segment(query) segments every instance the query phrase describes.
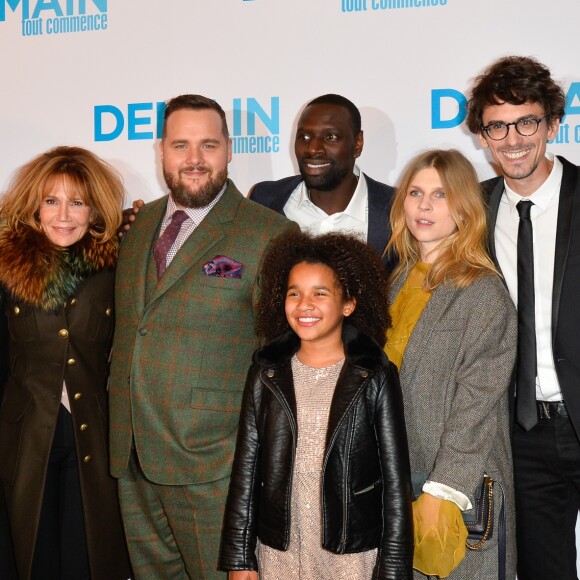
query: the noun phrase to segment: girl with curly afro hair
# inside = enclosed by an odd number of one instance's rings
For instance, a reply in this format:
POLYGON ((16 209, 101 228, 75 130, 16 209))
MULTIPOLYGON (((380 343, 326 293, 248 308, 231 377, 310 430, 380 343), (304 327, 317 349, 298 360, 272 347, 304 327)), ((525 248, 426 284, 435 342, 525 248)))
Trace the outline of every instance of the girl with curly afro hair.
POLYGON ((382 347, 385 343, 386 331, 390 326, 390 317, 388 311, 388 275, 375 253, 368 245, 351 235, 331 233, 315 237, 302 232, 292 232, 276 239, 264 259, 261 270, 260 282, 261 296, 258 303, 257 328, 258 335, 269 341, 288 331, 290 327, 284 309, 290 272, 294 266, 302 262, 313 264, 323 264, 333 271, 336 284, 345 300, 356 298, 356 307, 346 321, 375 339, 382 347))
POLYGON ((300 578, 384 578, 411 579, 413 546, 409 463, 402 399, 397 372, 382 350, 390 320, 387 308, 388 280, 382 263, 372 249, 356 237, 335 233, 318 236, 291 232, 275 240, 264 258, 260 283, 261 296, 258 303, 258 334, 268 342, 255 353, 244 393, 236 451, 224 522, 220 568, 229 571, 229 580, 265 580, 285 577, 300 578))

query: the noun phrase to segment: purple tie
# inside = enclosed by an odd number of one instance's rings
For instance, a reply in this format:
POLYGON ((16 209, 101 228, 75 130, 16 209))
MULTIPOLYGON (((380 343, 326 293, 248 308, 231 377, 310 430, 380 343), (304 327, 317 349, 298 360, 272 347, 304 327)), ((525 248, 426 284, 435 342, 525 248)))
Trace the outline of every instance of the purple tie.
POLYGON ((173 246, 181 228, 182 223, 189 217, 183 210, 176 210, 173 215, 170 223, 167 227, 162 235, 158 239, 155 244, 153 252, 157 268, 158 279, 161 279, 167 267, 167 256, 170 249, 173 246))

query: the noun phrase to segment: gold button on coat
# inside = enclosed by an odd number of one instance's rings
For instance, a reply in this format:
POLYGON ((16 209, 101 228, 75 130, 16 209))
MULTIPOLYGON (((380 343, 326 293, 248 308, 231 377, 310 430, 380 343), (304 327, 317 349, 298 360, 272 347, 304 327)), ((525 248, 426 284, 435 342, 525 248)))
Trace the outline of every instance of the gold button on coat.
POLYGON ((90 455, 86 455, 84 458, 84 462, 87 463, 88 463, 92 460, 92 456, 90 455))
POLYGON ((72 366, 74 366, 76 364, 76 360, 73 358, 71 358, 67 360, 67 365, 72 366))
POLYGON ((107 308, 105 312, 106 316, 109 317, 110 317, 112 313, 112 309, 111 308, 107 308))
POLYGON ((17 306, 16 305, 13 309, 13 313, 16 315, 18 315, 20 312, 20 308, 17 306))
POLYGON ((80 393, 75 393, 74 398, 75 400, 79 400, 82 396, 82 394, 80 393))
POLYGON ((80 429, 81 431, 85 431, 88 427, 89 426, 85 423, 84 423, 80 425, 80 429))
POLYGON ((59 335, 63 338, 64 338, 68 337, 69 333, 67 329, 62 329, 59 331, 59 335))
POLYGON ((70 305, 73 306, 77 304, 77 300, 76 298, 72 298, 70 302, 70 305))

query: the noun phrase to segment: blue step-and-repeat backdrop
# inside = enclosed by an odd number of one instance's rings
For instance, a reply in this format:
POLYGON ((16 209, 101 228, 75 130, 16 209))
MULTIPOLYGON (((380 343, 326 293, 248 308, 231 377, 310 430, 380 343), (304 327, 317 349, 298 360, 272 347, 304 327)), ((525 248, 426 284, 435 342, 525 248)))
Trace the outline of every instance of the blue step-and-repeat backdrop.
POLYGON ((580 6, 568 0, 261 0, 0 0, 0 140, 1 146, 0 191, 4 191, 15 168, 46 149, 59 144, 77 144, 91 149, 114 165, 123 175, 130 200, 139 197, 152 200, 164 192, 156 144, 160 135, 163 101, 182 92, 195 92, 216 98, 227 112, 235 154, 229 172, 244 193, 257 181, 280 178, 297 172, 293 154, 293 136, 298 113, 309 99, 327 92, 341 93, 355 102, 362 112, 365 145, 359 166, 372 177, 393 185, 407 160, 421 149, 437 146, 458 147, 472 159, 482 179, 494 175, 489 159, 463 125, 465 98, 474 79, 493 59, 506 54, 534 55, 549 66, 568 93, 567 114, 552 150, 580 164, 580 63, 576 47, 580 6))

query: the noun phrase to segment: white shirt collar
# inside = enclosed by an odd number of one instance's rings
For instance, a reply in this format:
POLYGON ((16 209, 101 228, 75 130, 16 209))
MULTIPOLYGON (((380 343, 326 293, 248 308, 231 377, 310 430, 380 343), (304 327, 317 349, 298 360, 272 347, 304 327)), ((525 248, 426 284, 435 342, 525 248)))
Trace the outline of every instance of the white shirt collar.
MULTIPOLYGON (((339 212, 362 222, 366 222, 366 209, 368 194, 368 189, 364 176, 356 164, 352 172, 358 177, 357 185, 350 201, 348 205, 343 212, 339 212)), ((296 204, 297 209, 303 204, 316 207, 318 211, 327 216, 325 212, 313 204, 309 197, 308 190, 303 180, 299 185, 299 193, 296 204)))
POLYGON ((544 182, 534 193, 529 196, 522 196, 512 190, 504 179, 506 198, 510 207, 510 211, 516 211, 516 204, 523 199, 527 199, 533 202, 537 209, 536 213, 544 211, 549 205, 554 196, 559 192, 563 171, 563 166, 557 157, 550 153, 546 153, 546 158, 553 162, 553 167, 548 177, 544 182))

